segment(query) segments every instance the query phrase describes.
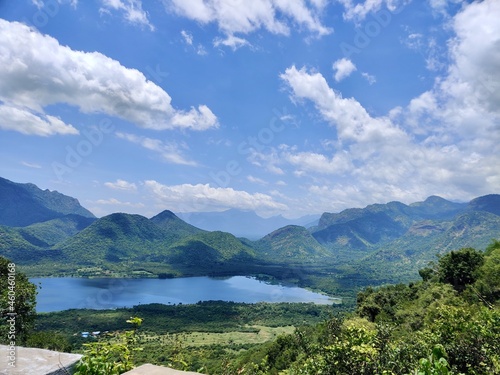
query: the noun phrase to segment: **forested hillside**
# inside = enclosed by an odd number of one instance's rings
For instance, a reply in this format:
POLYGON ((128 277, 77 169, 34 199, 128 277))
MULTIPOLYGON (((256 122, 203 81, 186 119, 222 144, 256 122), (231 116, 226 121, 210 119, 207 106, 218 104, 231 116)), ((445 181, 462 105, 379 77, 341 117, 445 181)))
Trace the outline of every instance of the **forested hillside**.
POLYGON ((275 341, 250 351, 231 364, 228 373, 249 374, 433 374, 500 374, 500 264, 500 242, 494 241, 484 253, 468 248, 453 251, 439 258, 436 264, 420 270, 422 281, 406 284, 390 285, 378 288, 368 288, 359 293, 355 312, 344 317, 336 316, 317 326, 298 330, 294 334, 282 336, 275 341))

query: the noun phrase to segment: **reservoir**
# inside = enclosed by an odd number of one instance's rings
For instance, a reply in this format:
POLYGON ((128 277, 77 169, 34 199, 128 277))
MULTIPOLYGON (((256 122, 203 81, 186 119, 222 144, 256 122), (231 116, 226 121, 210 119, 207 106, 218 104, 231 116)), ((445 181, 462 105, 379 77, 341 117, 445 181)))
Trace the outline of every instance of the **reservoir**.
POLYGON ((334 298, 297 287, 269 284, 249 277, 239 276, 224 278, 196 277, 166 279, 86 278, 33 278, 29 280, 40 288, 38 290, 36 312, 50 312, 71 309, 110 309, 151 303, 172 304, 192 304, 200 301, 217 300, 249 303, 266 302, 274 303, 281 302, 310 302, 318 304, 329 304, 341 302, 338 298, 334 298))

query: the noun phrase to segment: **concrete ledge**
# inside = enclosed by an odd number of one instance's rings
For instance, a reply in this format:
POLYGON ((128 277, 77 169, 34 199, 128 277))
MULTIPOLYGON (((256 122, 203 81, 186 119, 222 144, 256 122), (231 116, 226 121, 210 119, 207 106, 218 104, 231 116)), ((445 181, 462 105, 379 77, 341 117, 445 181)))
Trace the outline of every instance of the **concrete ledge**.
POLYGON ((5 345, 0 345, 0 375, 67 375, 69 370, 71 374, 71 369, 83 355, 70 353, 64 353, 42 349, 34 348, 15 347, 15 366, 9 366, 9 347, 5 345))
POLYGON ((167 367, 157 366, 149 364, 145 364, 121 375, 201 375, 198 373, 181 371, 172 369, 167 367))

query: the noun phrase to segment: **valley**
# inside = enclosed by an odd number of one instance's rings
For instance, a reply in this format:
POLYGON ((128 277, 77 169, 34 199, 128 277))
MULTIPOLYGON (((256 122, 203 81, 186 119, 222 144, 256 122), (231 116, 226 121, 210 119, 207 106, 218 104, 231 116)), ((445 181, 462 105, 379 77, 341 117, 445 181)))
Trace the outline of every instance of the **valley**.
MULTIPOLYGON (((448 251, 464 247, 483 249, 495 238, 499 238, 500 218, 500 195, 490 195, 477 198, 468 203, 455 203, 436 196, 410 205, 394 202, 344 210, 338 213, 324 213, 316 224, 308 228, 296 225, 288 225, 273 231, 255 241, 218 230, 209 231, 198 228, 182 220, 173 211, 165 210, 150 219, 140 215, 118 213, 96 218, 73 198, 55 192, 43 191, 31 184, 19 184, 3 179, 0 183, 1 198, 0 255, 12 260, 30 277, 56 276, 89 277, 153 277, 228 276, 247 275, 267 280, 284 281, 332 294, 353 298, 356 291, 365 286, 408 281, 418 278, 418 270, 448 251)), ((235 210, 228 212, 228 219, 236 215, 235 210)))
MULTIPOLYGON (((338 213, 325 213, 309 227, 292 224, 276 229, 258 239, 250 239, 219 230, 208 231, 189 224, 172 211, 165 210, 150 218, 135 214, 117 213, 97 218, 80 206, 77 200, 54 192, 40 191, 34 186, 0 180, 1 199, 0 256, 16 264, 19 270, 31 278, 68 277, 97 282, 101 280, 120 280, 161 282, 209 277, 250 276, 269 283, 297 286, 338 298, 341 303, 318 304, 277 301, 248 303, 216 301, 164 304, 144 302, 126 308, 100 305, 97 311, 89 304, 53 312, 37 313, 25 342, 29 346, 86 353, 87 344, 105 345, 116 341, 127 328, 131 317, 140 317, 144 323, 134 338, 133 345, 144 350, 135 354, 135 363, 149 363, 216 374, 240 372, 258 374, 277 373, 288 366, 308 366, 303 353, 315 358, 314 366, 323 366, 322 348, 328 340, 330 328, 341 337, 343 330, 351 330, 343 324, 360 324, 360 332, 374 332, 375 326, 352 315, 354 310, 362 319, 380 317, 381 321, 398 320, 400 315, 391 315, 395 306, 406 314, 404 304, 434 288, 448 297, 451 292, 440 285, 429 284, 426 278, 441 281, 436 265, 458 249, 475 248, 480 251, 487 249, 488 261, 493 262, 500 232, 500 195, 481 196, 466 203, 451 202, 436 196, 410 205, 394 202, 344 210, 338 213), (16 217, 28 211, 31 215, 25 219, 16 217), (81 332, 99 332, 85 338, 81 332), (378 291, 383 294, 382 303, 377 298, 378 291), (27 202, 19 202, 17 197, 25 197, 27 202)), ((495 301, 496 291, 485 283, 476 285, 495 301)), ((414 366, 414 359, 400 359, 407 366, 414 366)), ((393 342, 401 345, 396 334, 391 333, 393 342)), ((378 341, 369 345, 381 351, 378 341)), ((469 294, 467 304, 476 297, 469 294)))

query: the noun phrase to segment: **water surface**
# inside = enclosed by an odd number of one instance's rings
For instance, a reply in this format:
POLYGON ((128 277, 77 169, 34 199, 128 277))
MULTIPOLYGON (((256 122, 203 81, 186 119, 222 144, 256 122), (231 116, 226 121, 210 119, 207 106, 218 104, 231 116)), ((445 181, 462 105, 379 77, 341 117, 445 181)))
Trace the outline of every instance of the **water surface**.
POLYGON ((262 302, 311 302, 319 304, 331 304, 336 299, 301 288, 269 284, 249 277, 236 276, 227 278, 193 277, 186 278, 160 279, 94 278, 34 278, 29 281, 41 286, 37 296, 37 312, 50 312, 76 308, 105 309, 124 307, 131 307, 135 305, 152 303, 173 304, 191 304, 201 301, 216 300, 251 303, 262 302))

